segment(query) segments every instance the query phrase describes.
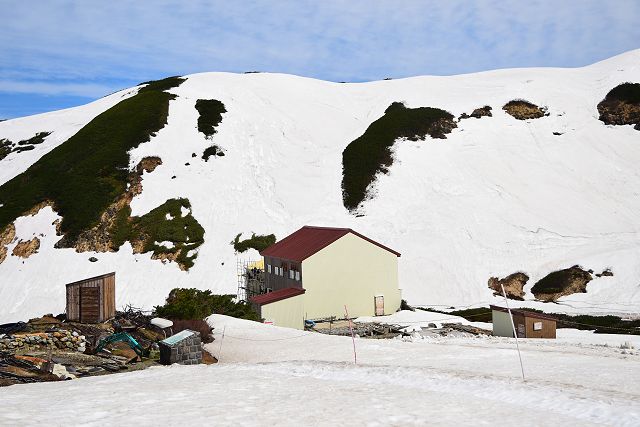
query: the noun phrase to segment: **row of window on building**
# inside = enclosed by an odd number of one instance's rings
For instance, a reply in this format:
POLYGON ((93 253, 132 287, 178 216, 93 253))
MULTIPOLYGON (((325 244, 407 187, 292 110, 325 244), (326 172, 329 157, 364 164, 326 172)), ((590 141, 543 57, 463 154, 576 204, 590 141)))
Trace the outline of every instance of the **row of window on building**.
MULTIPOLYGON (((284 270, 282 266, 278 267, 279 266, 273 266, 269 264, 267 264, 267 273, 269 274, 273 274, 284 277, 284 270)), ((297 270, 289 269, 288 272, 289 279, 299 281, 301 280, 300 271, 295 271, 297 270)))

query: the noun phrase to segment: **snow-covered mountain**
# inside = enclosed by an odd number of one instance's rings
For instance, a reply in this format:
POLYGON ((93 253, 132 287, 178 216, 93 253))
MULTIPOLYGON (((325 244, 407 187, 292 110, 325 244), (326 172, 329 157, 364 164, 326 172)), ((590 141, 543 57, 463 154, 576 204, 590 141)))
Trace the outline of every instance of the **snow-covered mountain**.
MULTIPOLYGON (((613 88, 624 82, 640 82, 640 49, 580 69, 514 69, 444 77, 427 76, 356 84, 327 82, 287 75, 263 73, 242 74, 212 73, 188 75, 180 85, 167 90, 170 94, 167 124, 129 152, 129 166, 132 171, 144 157, 160 157, 162 164, 142 175, 142 191, 131 193, 131 217, 141 218, 170 199, 189 199, 182 215, 192 215, 204 230, 204 242, 188 252, 197 257, 188 272, 168 260, 152 259, 151 252, 137 253, 128 241, 115 252, 77 252, 72 248, 53 248, 60 239, 54 222, 60 218, 50 205, 15 220, 15 233, 4 246, 7 258, 0 264, 0 322, 64 310, 65 283, 112 271, 117 273, 117 304, 147 307, 161 303, 173 287, 194 287, 234 294, 237 288, 236 259, 258 259, 257 251, 237 255, 230 243, 238 233, 274 234, 280 239, 303 225, 350 227, 401 252, 400 280, 404 298, 411 304, 447 307, 478 306, 500 301, 487 286, 488 279, 520 271, 529 275, 523 305, 554 311, 639 314, 640 307, 640 133, 631 126, 610 126, 600 121, 597 106, 613 88), (386 174, 379 174, 359 210, 351 212, 342 204, 343 150, 369 128, 393 102, 403 102, 407 108, 430 107, 446 110, 456 117, 484 106, 492 106, 492 116, 459 120, 445 139, 398 140, 392 149, 394 161, 386 174), (587 286, 587 293, 567 295, 554 304, 535 301, 529 289, 548 273, 578 264, 597 273, 610 268, 614 276, 595 277, 587 286), (198 130, 199 111, 194 107, 198 99, 220 100, 226 111, 210 139, 198 130), (524 99, 546 109, 547 116, 519 121, 501 108, 513 99, 524 99), (27 258, 13 255, 15 247, 38 236, 39 249, 27 258), (224 154, 205 161, 200 154, 214 143, 224 154)), ((0 161, 0 185, 16 178, 102 113, 135 96, 142 86, 115 93, 86 106, 0 122, 0 140, 12 141, 15 147, 40 132, 52 132, 29 151, 13 151, 0 161)), ((10 206, 0 198, 0 214, 10 206)), ((29 179, 19 183, 28 192, 29 179)))

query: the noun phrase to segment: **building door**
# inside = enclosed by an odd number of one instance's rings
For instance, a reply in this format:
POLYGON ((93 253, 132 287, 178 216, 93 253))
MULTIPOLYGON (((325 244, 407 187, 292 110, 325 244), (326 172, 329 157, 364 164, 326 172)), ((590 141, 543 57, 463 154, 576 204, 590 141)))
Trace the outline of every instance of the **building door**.
POLYGON ((99 287, 80 287, 80 322, 85 323, 96 323, 99 321, 100 291, 99 287))
POLYGON ((380 295, 374 297, 375 305, 375 314, 376 316, 380 316, 384 315, 384 296, 380 295))

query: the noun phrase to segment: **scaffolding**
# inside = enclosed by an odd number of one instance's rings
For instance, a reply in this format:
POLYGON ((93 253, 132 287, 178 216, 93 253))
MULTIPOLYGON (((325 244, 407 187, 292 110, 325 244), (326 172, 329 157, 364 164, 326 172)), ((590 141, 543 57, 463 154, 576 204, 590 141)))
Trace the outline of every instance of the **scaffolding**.
POLYGON ((245 260, 237 259, 237 266, 238 288, 237 297, 238 301, 243 301, 247 302, 251 297, 265 293, 266 293, 264 266, 263 261, 245 260))

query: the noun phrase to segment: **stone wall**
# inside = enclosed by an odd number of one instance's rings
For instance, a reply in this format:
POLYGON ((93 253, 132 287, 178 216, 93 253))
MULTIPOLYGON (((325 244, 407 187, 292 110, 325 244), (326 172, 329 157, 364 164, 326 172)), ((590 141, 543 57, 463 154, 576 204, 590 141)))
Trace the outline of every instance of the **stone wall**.
POLYGON ((46 348, 57 349, 66 349, 74 351, 84 351, 86 347, 86 341, 85 336, 81 335, 74 331, 59 330, 59 331, 44 333, 33 333, 6 335, 0 336, 0 351, 7 351, 11 352, 22 351, 48 349, 46 348))
POLYGON ((160 362, 166 365, 176 363, 186 365, 200 364, 202 361, 202 344, 199 332, 191 331, 192 335, 172 345, 167 344, 163 341, 159 342, 160 352, 160 362))

